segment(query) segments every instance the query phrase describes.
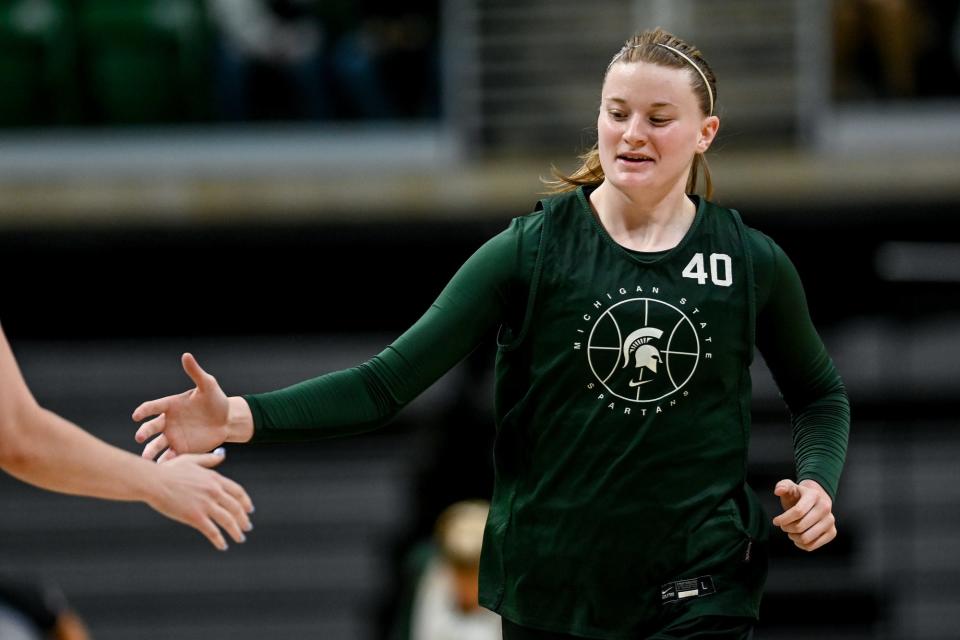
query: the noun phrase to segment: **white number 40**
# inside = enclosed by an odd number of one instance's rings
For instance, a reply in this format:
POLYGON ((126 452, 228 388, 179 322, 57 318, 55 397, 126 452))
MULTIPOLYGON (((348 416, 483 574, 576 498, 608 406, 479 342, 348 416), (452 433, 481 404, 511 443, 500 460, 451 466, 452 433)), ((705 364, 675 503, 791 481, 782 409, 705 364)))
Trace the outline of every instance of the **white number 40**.
MULTIPOLYGON (((720 286, 731 286, 733 281, 732 270, 732 262, 729 255, 713 253, 709 256, 710 266, 709 277, 713 284, 720 286)), ((696 279, 699 285, 705 285, 709 274, 705 270, 704 254, 697 252, 682 272, 682 277, 696 279)))

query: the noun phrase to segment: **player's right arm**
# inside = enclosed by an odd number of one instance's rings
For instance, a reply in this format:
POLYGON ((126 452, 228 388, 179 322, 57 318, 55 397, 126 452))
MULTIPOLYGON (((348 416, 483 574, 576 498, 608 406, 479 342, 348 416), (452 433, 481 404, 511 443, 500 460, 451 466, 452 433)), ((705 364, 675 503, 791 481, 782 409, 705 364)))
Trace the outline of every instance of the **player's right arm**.
POLYGON ((541 217, 531 216, 515 219, 509 228, 486 243, 464 263, 431 306, 414 325, 378 355, 353 368, 333 372, 275 391, 261 394, 227 397, 209 374, 203 371, 189 353, 184 355, 183 363, 196 388, 181 394, 143 403, 132 414, 136 422, 155 415, 137 430, 136 440, 146 443, 143 456, 163 460, 184 452, 206 451, 222 442, 271 441, 301 441, 362 432, 386 424, 397 412, 472 351, 499 324, 514 322, 514 318, 522 315, 529 280, 538 247, 541 217))

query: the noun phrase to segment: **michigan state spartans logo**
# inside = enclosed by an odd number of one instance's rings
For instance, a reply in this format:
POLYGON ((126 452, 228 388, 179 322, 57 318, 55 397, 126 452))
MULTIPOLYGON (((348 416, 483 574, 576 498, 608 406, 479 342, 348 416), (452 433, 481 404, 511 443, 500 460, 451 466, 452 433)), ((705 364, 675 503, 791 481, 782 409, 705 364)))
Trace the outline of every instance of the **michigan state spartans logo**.
POLYGON ((695 325, 680 308, 656 298, 642 297, 622 300, 605 309, 596 319, 590 331, 586 346, 589 367, 596 379, 609 393, 618 398, 637 403, 657 402, 681 390, 693 376, 700 359, 700 341, 695 325))

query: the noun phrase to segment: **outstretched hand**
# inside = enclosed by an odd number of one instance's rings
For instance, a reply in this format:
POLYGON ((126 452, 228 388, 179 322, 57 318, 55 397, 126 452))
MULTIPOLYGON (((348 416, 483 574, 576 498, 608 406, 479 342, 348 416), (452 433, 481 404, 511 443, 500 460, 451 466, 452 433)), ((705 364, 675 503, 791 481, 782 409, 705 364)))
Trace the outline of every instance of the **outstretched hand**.
POLYGON ((817 481, 806 479, 797 484, 785 478, 776 484, 774 494, 780 498, 783 513, 773 519, 773 524, 784 531, 797 547, 807 551, 812 551, 832 541, 837 535, 834 516, 832 512, 832 499, 817 481))
POLYGON ((156 465, 159 478, 148 504, 160 513, 174 520, 193 527, 199 531, 218 549, 227 550, 227 543, 220 529, 228 533, 238 544, 245 541, 244 531, 250 531, 253 527, 248 515, 254 510, 252 502, 242 486, 210 469, 224 461, 224 451, 218 448, 214 453, 182 455, 167 463, 156 465))
POLYGON ((191 354, 185 352, 182 357, 183 369, 195 384, 195 388, 179 394, 144 402, 132 413, 133 420, 139 422, 150 416, 157 416, 141 425, 135 435, 137 443, 143 443, 155 436, 143 449, 142 456, 149 459, 159 458, 160 463, 169 460, 179 454, 209 452, 227 440, 229 421, 229 400, 214 377, 203 370, 191 354))

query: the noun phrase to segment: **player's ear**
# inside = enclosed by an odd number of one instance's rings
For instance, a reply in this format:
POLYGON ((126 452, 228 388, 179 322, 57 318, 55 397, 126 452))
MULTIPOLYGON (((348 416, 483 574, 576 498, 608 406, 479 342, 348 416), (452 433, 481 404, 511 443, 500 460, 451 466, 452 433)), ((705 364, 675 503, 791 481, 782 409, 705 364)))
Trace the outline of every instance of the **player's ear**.
POLYGON ((721 122, 717 116, 708 116, 702 121, 699 133, 697 148, 697 153, 705 153, 709 148, 716 136, 721 122))

